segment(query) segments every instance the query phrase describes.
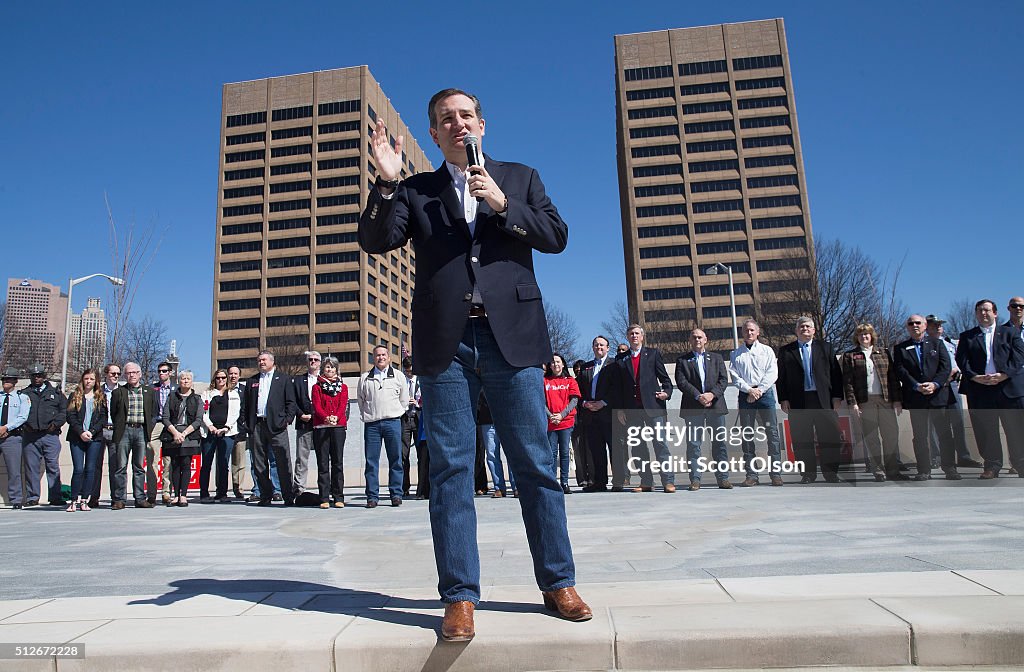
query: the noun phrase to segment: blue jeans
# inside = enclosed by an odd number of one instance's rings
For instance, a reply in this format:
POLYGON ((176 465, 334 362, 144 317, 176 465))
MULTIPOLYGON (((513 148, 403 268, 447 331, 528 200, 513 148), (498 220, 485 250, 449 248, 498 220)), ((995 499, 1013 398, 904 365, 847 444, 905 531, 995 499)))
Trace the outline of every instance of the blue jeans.
POLYGON ((81 495, 88 499, 92 490, 94 479, 99 477, 99 465, 101 461, 103 449, 103 442, 99 440, 87 442, 78 440, 70 442, 70 447, 73 466, 73 473, 71 483, 71 501, 76 501, 81 495))
MULTIPOLYGON (((705 435, 710 438, 712 447, 711 452, 713 462, 720 462, 728 459, 727 449, 722 432, 726 424, 726 415, 715 412, 704 412, 687 410, 683 418, 686 422, 688 438, 687 445, 687 457, 689 465, 689 482, 700 482, 702 474, 700 470, 698 460, 702 455, 702 446, 705 435), (721 435, 723 440, 718 440, 721 435)), ((722 473, 715 468, 709 469, 715 476, 717 481, 721 482, 728 479, 728 472, 722 473)))
POLYGON ((127 495, 127 471, 130 458, 132 469, 133 497, 136 503, 146 501, 146 470, 144 466, 148 437, 143 427, 126 427, 123 434, 116 447, 117 462, 113 480, 113 490, 111 494, 111 502, 125 502, 127 495))
POLYGON ((497 431, 502 438, 511 471, 516 475, 525 526, 538 587, 545 592, 575 585, 575 570, 568 536, 563 492, 552 472, 550 449, 547 440, 547 418, 541 369, 512 367, 502 356, 486 318, 470 318, 451 365, 441 374, 420 376, 424 407, 424 420, 430 447, 430 516, 441 601, 448 603, 463 601, 478 603, 480 596, 480 574, 474 496, 475 438, 475 410, 481 389, 486 394, 497 431))
MULTIPOLYGON (((778 466, 781 458, 775 394, 773 389, 767 389, 757 401, 748 402, 746 393, 740 392, 738 403, 738 416, 741 427, 754 427, 757 421, 765 426, 767 439, 767 457, 770 464, 770 476, 782 476, 778 466)), ((751 461, 755 456, 755 446, 752 440, 743 440, 742 445, 746 476, 758 481, 758 473, 751 467, 751 461)))
POLYGON ((554 431, 548 431, 548 438, 552 459, 552 467, 554 475, 558 477, 559 467, 561 472, 560 485, 568 487, 570 454, 570 446, 573 427, 563 429, 554 431))
POLYGON ((388 484, 390 497, 401 499, 403 495, 403 472, 401 438, 401 417, 368 422, 364 426, 365 468, 364 472, 366 485, 365 492, 367 501, 377 501, 379 497, 379 484, 378 475, 382 440, 389 462, 389 475, 388 484))
MULTIPOLYGON (((501 448, 501 443, 493 424, 480 425, 479 430, 482 434, 488 465, 495 490, 506 491, 505 474, 500 454, 501 448)), ((508 474, 508 490, 516 491, 514 475, 510 467, 508 474)))
MULTIPOLYGON (((235 441, 235 436, 217 436, 209 435, 202 440, 201 448, 200 493, 201 498, 209 497, 209 487, 211 471, 215 472, 216 497, 227 497, 229 464, 235 441)), ((276 475, 276 468, 273 474, 276 475)))
MULTIPOLYGON (((269 468, 273 489, 273 494, 277 495, 281 494, 279 477, 277 472, 277 468, 276 458, 273 451, 269 451, 269 468)), ((251 449, 246 451, 249 455, 250 469, 250 473, 253 474, 253 480, 252 495, 258 498, 260 497, 259 486, 255 474, 251 449)))

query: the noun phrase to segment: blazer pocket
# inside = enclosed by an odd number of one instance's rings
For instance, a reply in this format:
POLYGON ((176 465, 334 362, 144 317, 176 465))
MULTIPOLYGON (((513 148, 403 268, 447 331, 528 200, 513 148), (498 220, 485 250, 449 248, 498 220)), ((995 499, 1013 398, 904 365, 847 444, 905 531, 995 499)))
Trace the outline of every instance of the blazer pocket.
POLYGON ((520 284, 516 285, 517 300, 521 301, 541 300, 541 293, 538 284, 530 283, 532 284, 520 284))

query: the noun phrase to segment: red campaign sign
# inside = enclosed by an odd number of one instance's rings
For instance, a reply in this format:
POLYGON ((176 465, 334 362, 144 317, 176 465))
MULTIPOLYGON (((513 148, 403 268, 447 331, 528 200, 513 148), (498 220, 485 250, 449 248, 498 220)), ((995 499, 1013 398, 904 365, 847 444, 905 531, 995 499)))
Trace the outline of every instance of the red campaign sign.
MULTIPOLYGON (((191 475, 189 483, 189 490, 200 490, 200 484, 201 454, 192 455, 191 475)), ((158 482, 162 482, 163 474, 163 462, 161 459, 156 466, 156 471, 158 482)), ((148 469, 148 460, 144 459, 143 467, 148 469)))
MULTIPOLYGON (((853 453, 853 439, 851 421, 849 416, 839 416, 838 421, 841 439, 840 450, 840 463, 845 464, 852 463, 854 458, 853 453)), ((796 461, 794 452, 789 419, 787 418, 782 421, 781 434, 783 438, 786 454, 788 461, 792 462, 796 461)), ((816 446, 816 453, 820 458, 820 447, 816 446)))

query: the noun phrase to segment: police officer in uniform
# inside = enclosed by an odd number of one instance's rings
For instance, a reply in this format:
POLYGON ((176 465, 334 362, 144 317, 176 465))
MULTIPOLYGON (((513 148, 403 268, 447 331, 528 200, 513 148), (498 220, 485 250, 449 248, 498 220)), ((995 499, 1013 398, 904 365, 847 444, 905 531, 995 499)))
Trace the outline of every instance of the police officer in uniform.
POLYGON ((26 486, 24 507, 39 505, 41 473, 41 463, 45 463, 48 485, 48 503, 52 506, 63 506, 59 464, 60 445, 59 434, 66 420, 67 401, 63 394, 48 382, 46 369, 41 363, 35 363, 30 370, 30 385, 21 391, 31 402, 28 418, 23 427, 22 433, 26 486))
POLYGON ((29 415, 31 403, 27 396, 15 390, 19 377, 17 368, 7 367, 2 378, 2 390, 0 390, 0 450, 6 465, 8 480, 8 492, 10 503, 14 509, 21 509, 23 505, 22 468, 23 457, 22 428, 29 415))

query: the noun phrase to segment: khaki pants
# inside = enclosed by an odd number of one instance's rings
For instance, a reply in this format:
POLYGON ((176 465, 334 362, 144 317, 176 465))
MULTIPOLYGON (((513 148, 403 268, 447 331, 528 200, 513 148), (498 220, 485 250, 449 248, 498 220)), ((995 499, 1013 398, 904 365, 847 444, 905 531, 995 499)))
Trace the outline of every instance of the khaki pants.
POLYGON ((146 450, 147 468, 147 491, 151 500, 155 500, 157 475, 155 470, 156 456, 161 455, 162 468, 160 494, 164 496, 170 496, 170 457, 162 457, 162 444, 160 437, 164 429, 163 422, 156 422, 151 432, 146 450))
POLYGON ((231 474, 232 487, 236 489, 241 488, 245 479, 247 458, 246 457, 246 440, 235 442, 231 458, 231 466, 230 470, 231 474))

